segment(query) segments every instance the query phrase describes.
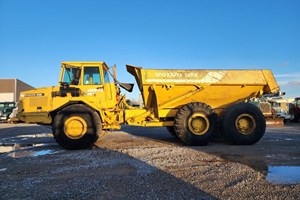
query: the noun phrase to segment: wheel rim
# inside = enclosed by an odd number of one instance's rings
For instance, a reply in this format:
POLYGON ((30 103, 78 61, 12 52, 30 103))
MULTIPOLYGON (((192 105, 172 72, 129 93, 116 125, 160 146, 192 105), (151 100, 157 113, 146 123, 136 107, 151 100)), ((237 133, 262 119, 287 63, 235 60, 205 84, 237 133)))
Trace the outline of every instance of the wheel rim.
POLYGON ((248 114, 240 114, 235 121, 235 125, 239 132, 245 135, 247 135, 251 134, 256 127, 256 125, 254 117, 248 114))
POLYGON ((84 119, 80 118, 82 117, 75 116, 66 120, 64 124, 64 131, 67 137, 71 138, 72 139, 78 139, 82 137, 86 134, 87 130, 87 124, 84 119))
POLYGON ((195 113, 197 114, 194 114, 189 118, 188 123, 189 130, 194 134, 197 135, 203 135, 208 131, 210 124, 209 125, 209 120, 206 115, 199 113, 195 113))

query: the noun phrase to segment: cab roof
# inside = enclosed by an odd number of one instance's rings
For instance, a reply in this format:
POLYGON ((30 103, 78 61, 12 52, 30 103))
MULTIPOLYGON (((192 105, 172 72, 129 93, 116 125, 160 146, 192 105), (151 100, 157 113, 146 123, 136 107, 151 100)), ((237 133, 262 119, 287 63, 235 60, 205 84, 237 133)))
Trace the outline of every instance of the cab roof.
POLYGON ((109 68, 105 62, 97 61, 99 62, 89 61, 64 61, 60 63, 62 64, 62 66, 64 65, 78 67, 89 66, 98 65, 102 65, 107 71, 109 68))

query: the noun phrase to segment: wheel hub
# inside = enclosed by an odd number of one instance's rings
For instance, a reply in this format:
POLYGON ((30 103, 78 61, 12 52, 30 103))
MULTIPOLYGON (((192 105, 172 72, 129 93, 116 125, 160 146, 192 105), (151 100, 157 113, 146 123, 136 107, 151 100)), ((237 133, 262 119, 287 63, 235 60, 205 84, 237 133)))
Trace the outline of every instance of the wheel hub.
POLYGON ((248 135, 252 133, 256 126, 255 120, 252 115, 246 114, 242 114, 238 116, 235 122, 235 125, 239 132, 245 135, 248 135))
POLYGON ((80 118, 82 117, 75 116, 66 120, 64 124, 64 131, 67 137, 71 138, 72 139, 78 139, 84 136, 87 131, 87 124, 84 119, 80 118))
POLYGON ((203 135, 208 131, 209 127, 209 120, 206 115, 199 113, 195 113, 197 114, 194 114, 189 118, 188 123, 189 130, 194 134, 197 135, 203 135))

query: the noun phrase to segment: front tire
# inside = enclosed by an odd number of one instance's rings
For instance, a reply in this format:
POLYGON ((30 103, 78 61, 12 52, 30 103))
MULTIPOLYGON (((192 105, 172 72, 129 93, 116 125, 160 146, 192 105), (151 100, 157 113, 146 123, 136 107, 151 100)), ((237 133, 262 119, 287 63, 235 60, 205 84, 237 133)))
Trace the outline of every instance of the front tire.
POLYGON ((63 148, 68 149, 83 149, 90 148, 98 138, 102 130, 100 118, 98 114, 92 110, 85 106, 80 104, 74 104, 76 105, 71 105, 65 108, 58 112, 54 119, 52 127, 54 137, 58 144, 60 144, 63 148))
POLYGON ((218 118, 215 112, 211 107, 206 104, 198 102, 194 102, 185 105, 181 107, 176 116, 175 120, 175 124, 174 128, 178 137, 185 143, 189 145, 207 145, 209 141, 218 128, 218 118))
POLYGON ((222 115, 222 121, 221 119, 222 127, 222 131, 225 136, 228 140, 234 144, 239 145, 249 145, 253 144, 257 142, 262 138, 264 134, 266 129, 266 125, 265 118, 259 108, 254 105, 247 103, 239 103, 230 106, 226 108, 222 115))

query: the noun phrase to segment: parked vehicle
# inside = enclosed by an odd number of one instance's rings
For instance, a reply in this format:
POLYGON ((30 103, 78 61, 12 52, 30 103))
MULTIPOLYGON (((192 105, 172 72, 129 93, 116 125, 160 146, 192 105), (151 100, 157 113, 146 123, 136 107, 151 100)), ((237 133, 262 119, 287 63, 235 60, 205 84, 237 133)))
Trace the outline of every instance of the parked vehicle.
POLYGON ((296 97, 298 98, 295 98, 295 100, 291 105, 289 109, 290 121, 293 122, 298 122, 300 117, 300 97, 296 97))
POLYGON ((102 134, 104 130, 119 129, 123 123, 134 126, 165 126, 175 136, 179 138, 188 145, 206 145, 210 140, 214 133, 221 132, 232 144, 247 145, 255 143, 264 135, 266 126, 265 119, 260 110, 255 106, 243 101, 253 97, 259 97, 268 93, 276 93, 280 90, 271 70, 181 70, 145 69, 127 65, 127 71, 134 76, 143 99, 143 108, 130 107, 126 102, 126 97, 121 95, 119 86, 129 91, 133 90, 132 85, 120 83, 116 80, 116 74, 111 75, 115 81, 110 81, 110 74, 109 67, 103 62, 63 62, 60 76, 59 85, 50 87, 31 90, 21 93, 18 110, 18 118, 24 122, 51 125, 55 139, 63 148, 72 149, 89 148, 102 134))
POLYGON ((8 118, 9 120, 9 115, 11 114, 13 110, 16 106, 15 102, 0 102, 0 120, 6 122, 7 122, 8 118))

